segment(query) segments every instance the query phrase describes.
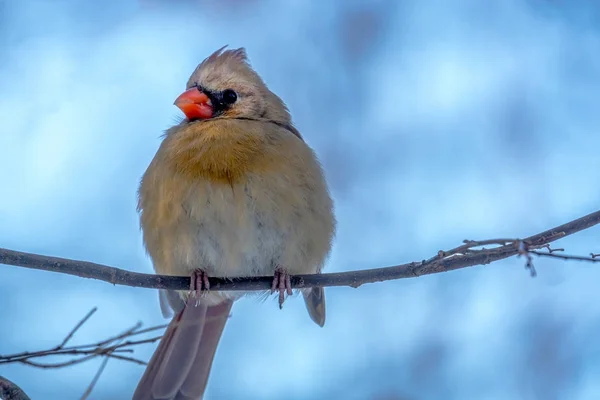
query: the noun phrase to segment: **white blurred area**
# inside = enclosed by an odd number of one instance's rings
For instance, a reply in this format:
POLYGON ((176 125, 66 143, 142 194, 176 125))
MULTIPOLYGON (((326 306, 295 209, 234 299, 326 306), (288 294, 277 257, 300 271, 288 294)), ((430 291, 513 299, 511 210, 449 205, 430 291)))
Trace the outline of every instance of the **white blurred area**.
MULTIPOLYGON (((327 271, 360 269, 420 260, 468 239, 527 236, 597 210, 600 203, 600 136, 597 132, 600 121, 600 5, 583 1, 506 0, 501 2, 459 1, 225 1, 112 1, 98 2, 13 0, 0 2, 0 247, 96 262, 144 272, 153 271, 142 246, 135 206, 138 181, 160 143, 160 136, 179 114, 172 104, 198 62, 222 45, 246 48, 254 68, 289 105, 296 125, 324 163, 336 203, 339 231, 327 271)), ((472 399, 599 399, 600 269, 590 264, 534 259, 539 276, 531 280, 520 258, 494 264, 420 278, 327 290, 328 318, 322 330, 310 321, 300 298, 289 299, 281 312, 273 299, 261 303, 248 297, 235 305, 216 356, 206 399, 372 399, 387 400, 472 399)), ((0 265, 1 354, 55 347, 86 312, 96 305, 100 310, 74 337, 73 344, 97 342, 142 321, 146 327, 163 323, 155 291, 111 285, 91 280, 0 265)), ((42 370, 20 365, 0 366, 0 374, 19 384, 34 399, 79 399, 101 364, 99 360, 64 369, 42 370)), ((144 367, 111 359, 92 394, 91 399, 129 399, 144 367)), ((559 242, 569 253, 584 255, 600 251, 598 227, 559 242)), ((155 346, 138 347, 134 356, 148 360, 155 346)))

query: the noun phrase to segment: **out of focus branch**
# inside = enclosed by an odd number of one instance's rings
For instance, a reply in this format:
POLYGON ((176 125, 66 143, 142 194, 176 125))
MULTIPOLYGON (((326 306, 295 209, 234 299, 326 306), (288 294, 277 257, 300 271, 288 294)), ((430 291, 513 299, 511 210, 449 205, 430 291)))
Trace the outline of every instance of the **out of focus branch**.
POLYGON ((30 400, 30 399, 21 388, 9 380, 1 376, 0 377, 0 399, 5 400, 30 400))
MULTIPOLYGON (((358 287, 364 284, 404 278, 409 278, 454 270, 477 265, 487 264, 514 256, 525 256, 527 269, 535 276, 532 259, 532 255, 559 258, 567 260, 581 260, 591 262, 600 262, 600 257, 592 253, 590 257, 559 255, 549 247, 550 243, 600 223, 600 210, 554 228, 523 239, 495 239, 479 241, 465 240, 462 245, 447 251, 440 251, 434 256, 426 260, 388 267, 347 272, 292 276, 292 288, 304 288, 318 286, 345 286, 358 287), (547 252, 535 251, 546 247, 547 252), (487 249, 481 246, 495 246, 487 249)), ((185 290, 190 287, 190 277, 171 276, 137 273, 117 268, 89 262, 66 259, 21 252, 0 248, 0 264, 5 264, 62 273, 105 281, 113 284, 158 289, 185 290)), ((238 290, 270 290, 273 276, 258 277, 224 278, 209 277, 211 290, 227 291, 238 290)))
POLYGON ((144 329, 140 329, 142 324, 139 322, 132 327, 121 333, 97 343, 71 346, 66 346, 75 333, 83 326, 96 311, 98 309, 94 308, 83 317, 65 337, 60 344, 53 348, 45 350, 33 352, 25 352, 8 355, 0 355, 0 364, 19 363, 35 367, 47 369, 52 368, 60 368, 77 364, 99 357, 113 358, 132 362, 137 364, 146 365, 144 361, 123 354, 133 353, 133 347, 141 344, 152 343, 159 340, 162 336, 161 335, 139 340, 128 340, 132 337, 166 328, 166 325, 162 325, 144 329), (34 361, 34 359, 48 356, 74 356, 66 361, 52 363, 45 363, 34 361))
MULTIPOLYGON (((25 352, 9 355, 0 355, 0 364, 19 363, 40 368, 61 368, 85 362, 98 357, 104 357, 100 367, 80 400, 84 400, 88 398, 105 368, 108 360, 112 358, 144 365, 148 363, 124 354, 134 352, 134 347, 141 344, 152 343, 159 340, 162 335, 139 340, 129 340, 131 337, 151 332, 165 328, 168 325, 163 325, 142 329, 139 322, 132 327, 121 333, 102 341, 91 344, 71 346, 66 346, 75 334, 90 318, 98 309, 94 307, 79 321, 56 347, 46 350, 31 352, 25 352), (34 359, 48 356, 70 356, 71 358, 66 361, 51 363, 34 361, 34 359)), ((26 394, 15 384, 0 376, 0 400, 29 400, 26 394)))

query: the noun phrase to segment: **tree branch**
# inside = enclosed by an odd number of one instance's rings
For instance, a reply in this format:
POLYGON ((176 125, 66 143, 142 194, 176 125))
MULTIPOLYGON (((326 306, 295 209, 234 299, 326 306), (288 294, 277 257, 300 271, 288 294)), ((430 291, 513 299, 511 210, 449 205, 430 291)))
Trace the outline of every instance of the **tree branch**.
MULTIPOLYGON (((600 210, 583 217, 524 239, 496 239, 480 241, 465 240, 463 245, 447 251, 439 251, 438 254, 426 260, 388 267, 338 273, 330 273, 293 276, 291 280, 293 288, 304 288, 318 286, 350 286, 355 288, 365 284, 397 279, 408 278, 454 270, 472 266, 488 264, 499 260, 518 255, 525 255, 527 259, 527 267, 535 274, 530 254, 548 256, 553 252, 530 252, 535 249, 548 248, 550 243, 600 223, 600 210), (477 248, 486 245, 498 246, 490 249, 477 248)), ((138 273, 94 263, 21 252, 0 248, 0 263, 10 265, 68 274, 86 278, 96 279, 118 285, 159 289, 186 290, 190 288, 190 277, 172 276, 138 273)), ((209 277, 211 290, 227 291, 238 290, 270 290, 273 276, 262 277, 224 278, 209 277)), ((600 262, 600 257, 593 253, 588 257, 560 255, 562 259, 584 260, 591 262, 600 262)))
MULTIPOLYGON (((487 264, 513 256, 525 256, 526 266, 534 277, 533 256, 593 262, 600 262, 600 254, 590 253, 589 257, 562 254, 563 249, 551 249, 550 243, 600 223, 600 210, 581 218, 524 239, 493 239, 477 241, 465 240, 462 245, 447 251, 440 250, 436 255, 426 260, 389 267, 339 273, 292 276, 292 287, 297 288, 320 286, 345 286, 358 287, 363 284, 418 276, 454 270, 471 266, 487 264), (495 246, 487 249, 482 246, 495 246)), ((58 368, 81 363, 97 357, 105 358, 81 399, 86 399, 96 384, 109 358, 113 358, 145 365, 144 361, 122 354, 132 353, 134 346, 159 340, 161 336, 131 341, 131 337, 164 328, 166 325, 143 329, 139 323, 122 333, 97 343, 66 347, 69 341, 83 324, 97 311, 94 307, 72 328, 59 345, 48 350, 0 356, 0 364, 20 363, 40 368, 58 368), (50 355, 70 355, 76 358, 57 363, 40 363, 31 359, 50 355)), ((0 248, 0 263, 96 279, 119 285, 160 289, 188 290, 191 278, 137 273, 94 263, 26 253, 0 248)), ((271 288, 272 276, 265 277, 235 278, 230 279, 210 277, 211 290, 267 290, 271 288)), ((29 400, 28 396, 15 384, 0 375, 0 400, 29 400)))
MULTIPOLYGON (((108 360, 112 358, 135 363, 141 365, 146 365, 146 362, 132 357, 122 355, 122 353, 134 353, 134 346, 159 341, 162 335, 139 340, 130 340, 131 337, 163 329, 168 325, 163 325, 142 329, 139 322, 132 327, 117 335, 93 344, 81 345, 66 347, 66 345, 75 334, 89 319, 98 310, 94 307, 71 329, 59 345, 47 350, 32 352, 25 352, 9 355, 0 355, 0 364, 20 363, 34 367, 46 369, 51 368, 60 368, 82 363, 98 357, 104 357, 98 370, 80 400, 87 400, 107 365, 108 360), (54 363, 44 363, 31 360, 33 359, 48 356, 76 356, 66 361, 54 363)), ((0 400, 30 400, 15 384, 0 376, 0 400)))
POLYGON ((21 388, 9 380, 1 376, 0 377, 0 399, 5 400, 30 400, 30 399, 21 388))
MULTIPOLYGON (((161 339, 162 335, 154 336, 137 340, 131 340, 132 337, 154 332, 166 328, 166 324, 140 329, 142 324, 138 322, 132 327, 121 333, 96 343, 66 347, 65 344, 72 338, 79 328, 87 322, 96 310, 95 306, 86 316, 79 321, 58 346, 46 350, 31 352, 24 352, 6 355, 0 355, 0 364, 19 363, 43 369, 65 367, 85 362, 98 357, 104 357, 105 359, 89 387, 94 386, 106 364, 106 359, 113 358, 145 366, 147 362, 128 356, 121 355, 125 353, 133 353, 136 346, 143 344, 153 343, 161 339), (66 361, 55 363, 43 363, 31 360, 47 356, 76 356, 66 361)), ((8 383, 4 383, 0 377, 0 394, 2 394, 3 383, 8 387, 8 383)))
POLYGON ((132 362, 137 364, 146 365, 144 361, 131 357, 122 355, 122 353, 133 353, 132 347, 142 344, 152 343, 160 339, 162 335, 139 340, 125 340, 139 335, 163 329, 168 325, 160 325, 145 329, 141 329, 141 324, 139 322, 132 327, 119 334, 102 341, 96 343, 66 347, 64 345, 73 335, 77 329, 85 323, 96 309, 94 307, 71 331, 59 346, 46 350, 31 352, 24 352, 6 355, 0 355, 0 364, 19 363, 39 368, 47 369, 52 368, 60 368, 77 364, 99 357, 113 358, 132 362), (76 357, 66 361, 55 363, 41 363, 31 359, 47 356, 76 356, 76 357))

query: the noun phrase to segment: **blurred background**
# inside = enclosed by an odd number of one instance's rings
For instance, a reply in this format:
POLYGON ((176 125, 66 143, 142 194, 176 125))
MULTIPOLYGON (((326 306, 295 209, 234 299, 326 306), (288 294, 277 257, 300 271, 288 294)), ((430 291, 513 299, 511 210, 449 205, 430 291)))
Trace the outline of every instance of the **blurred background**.
MULTIPOLYGON (((160 143, 160 135, 181 115, 172 104, 197 64, 220 46, 246 47, 253 67, 288 104, 298 128, 323 161, 335 201, 340 230, 326 271, 347 271, 421 260, 468 239, 528 236, 599 209, 600 137, 600 4, 586 1, 531 0, 277 1, 147 1, 4 0, 0 6, 0 247, 101 263, 141 272, 153 271, 143 248, 135 209, 137 184, 160 143)), ((263 303, 249 297, 236 303, 218 350, 205 399, 332 399, 417 400, 440 399, 600 399, 600 269, 592 264, 534 259, 539 276, 533 280, 524 269, 524 260, 515 258, 494 264, 423 277, 327 291, 328 316, 324 329, 311 322, 299 297, 289 300, 280 312, 273 297, 263 303)), ((100 309, 73 339, 73 344, 96 342, 120 332, 141 320, 146 326, 163 324, 156 291, 119 286, 63 275, 0 265, 0 354, 53 348, 94 305, 100 309)), ((0 374, 19 384, 33 399, 79 399, 102 362, 97 360, 69 368, 47 371, 19 365, 0 366, 0 374)), ((128 399, 144 367, 111 359, 92 394, 91 399, 128 399)), ((597 227, 556 243, 573 255, 600 251, 597 227)), ((133 356, 148 360, 156 345, 139 346, 133 356)))

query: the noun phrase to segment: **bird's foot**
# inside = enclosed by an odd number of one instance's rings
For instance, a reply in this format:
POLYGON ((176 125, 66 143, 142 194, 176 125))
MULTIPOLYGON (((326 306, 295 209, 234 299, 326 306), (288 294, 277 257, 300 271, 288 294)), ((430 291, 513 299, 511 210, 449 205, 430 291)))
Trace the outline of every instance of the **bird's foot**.
POLYGON ((190 289, 190 296, 191 296, 198 300, 200 297, 203 291, 207 291, 210 289, 210 285, 208 277, 208 274, 204 271, 200 269, 195 269, 191 276, 190 289))
POLYGON ((287 291, 288 296, 292 295, 292 291, 291 280, 290 275, 284 267, 278 266, 275 270, 274 277, 271 289, 271 295, 276 291, 280 292, 279 293, 279 308, 281 309, 283 305, 285 298, 285 294, 287 291))

